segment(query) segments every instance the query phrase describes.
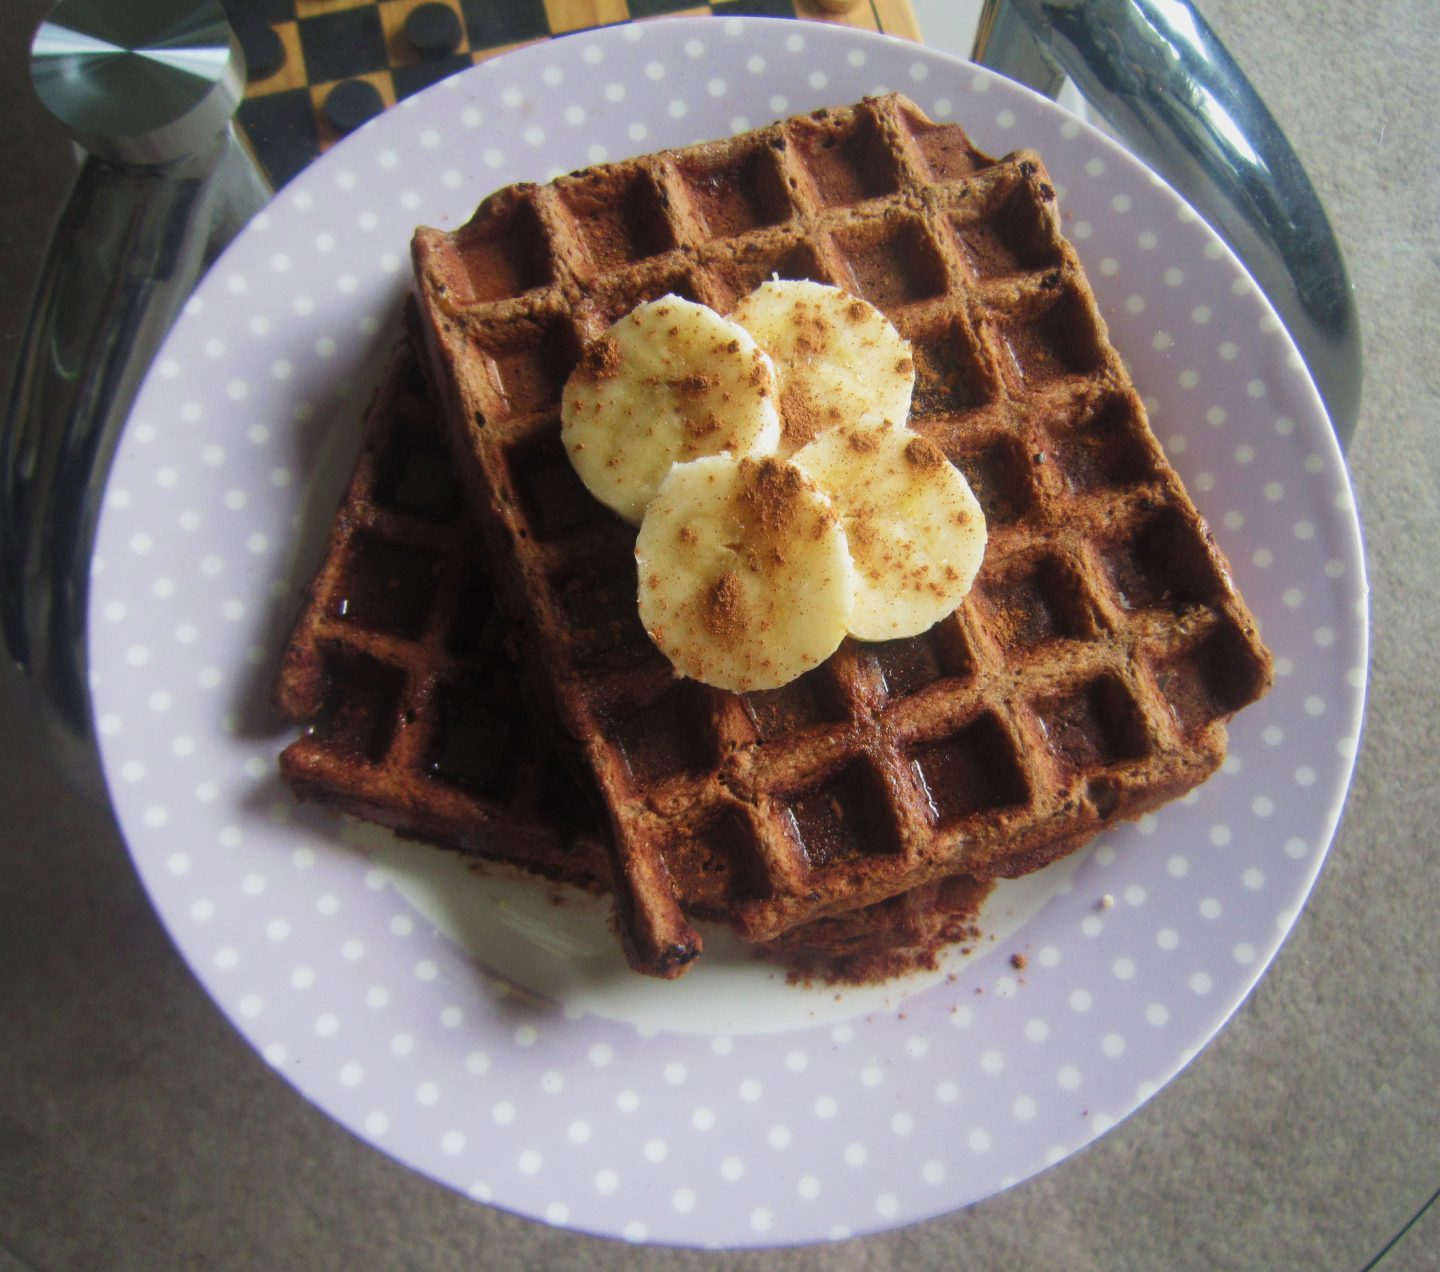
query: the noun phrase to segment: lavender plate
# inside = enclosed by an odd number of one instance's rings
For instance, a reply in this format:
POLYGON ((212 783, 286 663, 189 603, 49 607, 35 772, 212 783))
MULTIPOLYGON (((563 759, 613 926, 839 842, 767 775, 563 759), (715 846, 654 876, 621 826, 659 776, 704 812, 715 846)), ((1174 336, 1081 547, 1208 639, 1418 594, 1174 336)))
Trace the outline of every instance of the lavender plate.
POLYGON ((96 724, 114 805, 138 869, 177 945, 219 1006, 283 1077, 355 1134, 450 1187, 549 1223, 631 1240, 721 1246, 811 1242, 900 1225, 974 1202, 1063 1160, 1137 1109, 1202 1048, 1252 988, 1301 910, 1335 829, 1355 756, 1366 679, 1367 597, 1358 526, 1344 467, 1315 390, 1276 316, 1223 244, 1160 181, 1099 133, 1029 92, 943 54, 843 28, 753 19, 637 23, 527 48, 480 66, 390 110, 296 179, 233 245, 196 292, 148 378, 118 449, 99 532, 90 610, 96 724), (367 383, 398 330, 414 224, 457 225, 490 189, 625 155, 727 134, 784 115, 895 88, 936 118, 960 120, 987 150, 1040 149, 1060 187, 1066 222, 1163 442, 1213 526, 1278 658, 1274 692, 1237 719, 1225 769, 1189 798, 1104 839, 1072 862, 1000 891, 984 917, 991 939, 930 975, 844 994, 795 986, 719 937, 696 972, 671 985, 629 975, 593 902, 554 907, 546 890, 496 873, 476 878, 447 856, 294 804, 276 778, 275 757, 290 735, 266 714, 267 678, 355 445, 367 383))

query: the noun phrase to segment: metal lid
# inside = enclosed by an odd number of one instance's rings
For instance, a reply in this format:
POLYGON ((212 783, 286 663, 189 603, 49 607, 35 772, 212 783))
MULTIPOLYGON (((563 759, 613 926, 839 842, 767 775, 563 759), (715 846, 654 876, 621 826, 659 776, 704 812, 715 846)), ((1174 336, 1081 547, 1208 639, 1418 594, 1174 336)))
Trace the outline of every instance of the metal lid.
POLYGON ((242 96, 245 77, 244 56, 217 0, 59 0, 36 34, 31 49, 31 74, 38 96, 81 146, 98 156, 126 164, 155 164, 177 159, 208 144, 228 124, 242 96))

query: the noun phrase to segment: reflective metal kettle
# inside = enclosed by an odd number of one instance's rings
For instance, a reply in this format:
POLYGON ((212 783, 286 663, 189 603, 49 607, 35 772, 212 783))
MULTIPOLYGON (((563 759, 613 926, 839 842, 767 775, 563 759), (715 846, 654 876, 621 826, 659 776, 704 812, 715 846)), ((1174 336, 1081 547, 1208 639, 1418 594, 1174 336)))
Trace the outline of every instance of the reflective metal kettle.
POLYGON ((245 78, 243 54, 216 0, 61 0, 33 39, 31 72, 37 93, 86 154, 46 255, 0 437, 0 618, 7 652, 36 699, 34 717, 65 771, 87 789, 97 789, 90 730, 85 641, 89 566, 99 502, 121 428, 155 352, 196 282, 225 246, 270 196, 268 184, 232 125, 245 78))
POLYGON ((985 0, 973 54, 974 60, 1053 98, 1068 77, 1124 143, 1181 194, 1232 247, 1281 316, 1314 378, 1342 447, 1351 439, 1358 419, 1363 375, 1358 314, 1343 255, 1318 197, 1291 146, 1253 87, 1189 0, 985 0))

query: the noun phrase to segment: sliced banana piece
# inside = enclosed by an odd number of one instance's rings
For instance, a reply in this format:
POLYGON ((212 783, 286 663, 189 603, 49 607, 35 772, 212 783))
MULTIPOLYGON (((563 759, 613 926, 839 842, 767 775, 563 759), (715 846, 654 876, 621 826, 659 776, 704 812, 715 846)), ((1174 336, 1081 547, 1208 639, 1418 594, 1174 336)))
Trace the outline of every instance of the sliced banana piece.
POLYGON ((680 673, 725 690, 748 691, 779 687, 824 661, 839 646, 850 624, 854 574, 844 534, 828 498, 798 467, 774 457, 754 458, 723 455, 674 465, 647 510, 636 543, 639 613, 646 630, 680 673))
POLYGON ((916 375, 910 346, 883 314, 869 303, 838 288, 806 280, 771 280, 762 284, 742 300, 730 317, 751 333, 775 364, 779 380, 782 423, 781 454, 788 456, 832 426, 858 421, 864 414, 875 413, 903 425, 907 419, 916 375))
POLYGON ((856 591, 849 632, 861 640, 882 641, 920 634, 957 607, 970 588, 983 558, 987 532, 983 511, 963 475, 932 442, 887 420, 873 416, 826 432, 794 455, 790 461, 809 474, 831 499, 843 523, 856 574, 856 591))
POLYGON ((636 525, 672 464, 728 451, 737 454, 770 454, 779 442, 777 388, 773 365, 746 330, 705 306, 671 295, 641 305, 616 322, 589 348, 567 382, 562 395, 562 442, 577 472, 594 497, 636 525))

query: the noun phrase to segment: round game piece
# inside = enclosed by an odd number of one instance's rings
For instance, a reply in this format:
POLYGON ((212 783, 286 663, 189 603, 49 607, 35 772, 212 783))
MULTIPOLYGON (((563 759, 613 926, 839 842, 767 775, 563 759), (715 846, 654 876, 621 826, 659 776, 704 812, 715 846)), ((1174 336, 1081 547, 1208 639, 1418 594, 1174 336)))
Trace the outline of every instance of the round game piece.
POLYGON ((384 103, 380 92, 368 81, 356 79, 341 81, 330 91, 325 100, 323 110, 326 120, 338 133, 350 133, 384 111, 384 103))
POLYGON ((408 14, 404 24, 404 32, 407 39, 421 57, 427 60, 435 60, 453 53, 460 44, 462 33, 460 21, 455 11, 445 4, 432 0, 432 2, 419 5, 408 14))
POLYGON ((239 23, 235 29, 245 57, 248 81, 253 82, 267 79, 282 68, 286 59, 286 51, 283 42, 273 28, 261 21, 239 23))

